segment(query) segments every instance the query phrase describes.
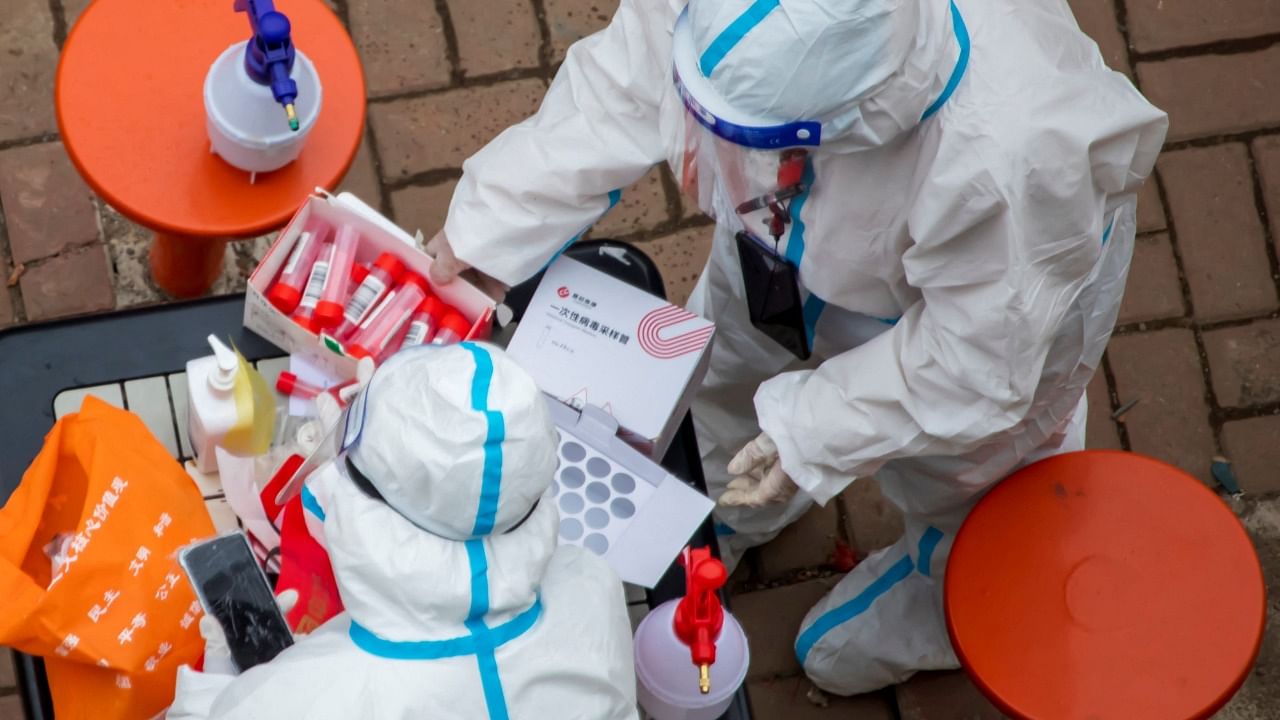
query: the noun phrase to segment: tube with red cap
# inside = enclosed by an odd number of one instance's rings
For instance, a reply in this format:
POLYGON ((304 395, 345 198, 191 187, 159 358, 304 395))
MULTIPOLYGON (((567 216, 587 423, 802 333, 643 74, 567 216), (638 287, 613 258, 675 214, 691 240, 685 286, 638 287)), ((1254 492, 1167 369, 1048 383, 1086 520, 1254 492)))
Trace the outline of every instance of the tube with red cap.
MULTIPOLYGON (((313 312, 318 301, 323 283, 323 278, 315 288, 315 292, 312 296, 312 284, 309 280, 306 294, 292 318, 299 325, 311 332, 318 334, 322 330, 313 323, 313 312)), ((369 268, 357 262, 351 268, 348 286, 348 294, 352 293, 370 272, 369 268)), ((327 249, 322 251, 321 258, 325 257, 327 249)), ((327 263, 324 271, 327 273, 327 263)), ((316 262, 323 262, 321 259, 316 262)))
POLYGON ((460 342, 464 339, 471 328, 471 323, 457 311, 450 308, 440 322, 440 327, 431 341, 431 345, 446 345, 460 342))
POLYGON ((298 236, 286 262, 274 284, 268 289, 266 296, 270 303, 284 314, 291 314, 300 304, 317 258, 325 241, 329 228, 321 226, 317 229, 313 228, 305 230, 298 236))
POLYGON ((348 295, 348 285, 346 280, 355 261, 359 238, 357 231, 349 225, 343 223, 338 230, 328 258, 329 270, 320 298, 313 312, 312 324, 320 330, 329 330, 335 328, 341 323, 348 295))
POLYGON ((370 271, 351 295, 345 307, 342 323, 332 335, 340 340, 347 339, 373 307, 385 297, 388 290, 400 282, 406 271, 403 262, 392 253, 384 252, 375 260, 370 271))
POLYGON ((445 315, 449 312, 450 308, 441 301, 434 295, 430 295, 419 305, 411 319, 407 332, 401 345, 401 349, 428 343, 433 339, 445 315))
POLYGON ((321 387, 307 382, 298 378, 296 374, 288 371, 282 371, 277 379, 276 388, 281 394, 307 399, 311 399, 323 393, 328 392, 336 397, 340 397, 338 392, 344 388, 355 384, 357 380, 353 380, 327 388, 321 387))
POLYGON ((709 548, 687 549, 681 559, 686 571, 686 594, 676 607, 673 624, 677 638, 689 647, 692 663, 699 668, 699 690, 704 695, 710 693, 710 666, 716 662, 716 643, 724 623, 724 611, 716 591, 727 581, 727 572, 722 562, 712 556, 709 548))
POLYGON ((404 282, 389 292, 383 301, 374 308, 357 328, 345 346, 346 354, 359 358, 367 357, 378 358, 401 328, 408 323, 415 310, 426 297, 429 291, 429 285, 426 279, 415 273, 407 273, 404 282))

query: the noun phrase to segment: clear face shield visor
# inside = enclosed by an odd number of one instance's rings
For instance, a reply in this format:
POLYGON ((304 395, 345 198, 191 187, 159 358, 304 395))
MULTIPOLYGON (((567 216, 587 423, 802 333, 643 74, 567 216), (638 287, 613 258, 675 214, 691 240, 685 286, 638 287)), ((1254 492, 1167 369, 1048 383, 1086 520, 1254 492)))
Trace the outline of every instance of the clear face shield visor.
POLYGON ((789 201, 804 191, 804 177, 810 150, 821 143, 821 123, 812 121, 777 122, 744 113, 726 103, 700 70, 686 11, 677 19, 673 41, 673 80, 685 108, 679 168, 675 168, 682 190, 720 222, 733 222, 738 217, 744 229, 758 236, 780 237, 789 219, 789 201))

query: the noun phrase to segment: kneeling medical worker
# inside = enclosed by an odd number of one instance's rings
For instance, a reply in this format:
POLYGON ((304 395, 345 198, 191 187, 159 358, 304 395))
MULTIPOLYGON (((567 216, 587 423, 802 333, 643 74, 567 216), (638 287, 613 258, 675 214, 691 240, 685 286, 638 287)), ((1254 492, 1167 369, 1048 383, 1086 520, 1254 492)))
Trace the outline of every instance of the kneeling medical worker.
POLYGON ((658 162, 667 161, 683 189, 716 221, 711 257, 687 306, 718 325, 710 369, 693 409, 705 472, 726 535, 720 544, 726 561, 771 538, 815 502, 827 503, 857 479, 876 476, 885 496, 905 513, 905 538, 862 562, 808 614, 798 631, 794 652, 811 679, 825 690, 851 695, 902 681, 917 670, 958 668, 942 615, 943 576, 954 536, 973 504, 994 484, 1033 459, 1082 447, 1086 387, 1101 359, 1118 311, 1134 244, 1136 196, 1162 145, 1168 119, 1104 61, 1061 0, 623 0, 609 27, 572 45, 537 114, 504 132, 465 163, 443 230, 433 240, 435 282, 469 270, 510 286, 532 276, 658 162))
POLYGON ((573 718, 589 720, 636 718, 632 638, 621 582, 603 560, 574 546, 557 546, 558 510, 543 498, 556 468, 557 433, 534 381, 496 347, 465 342, 454 346, 423 346, 398 353, 376 371, 343 420, 342 454, 312 474, 303 490, 306 512, 319 523, 346 610, 271 660, 237 676, 181 669, 170 720, 205 718, 295 718, 347 720, 354 718, 513 719, 573 718))

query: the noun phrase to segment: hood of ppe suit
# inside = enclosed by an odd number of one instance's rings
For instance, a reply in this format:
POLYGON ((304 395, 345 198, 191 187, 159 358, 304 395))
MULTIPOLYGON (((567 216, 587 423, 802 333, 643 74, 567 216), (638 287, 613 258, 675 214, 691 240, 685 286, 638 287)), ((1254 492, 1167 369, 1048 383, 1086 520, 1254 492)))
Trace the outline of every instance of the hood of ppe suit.
POLYGON ((944 95, 952 75, 963 71, 962 35, 945 0, 780 0, 691 0, 689 18, 700 70, 725 103, 768 124, 808 120, 822 123, 822 148, 837 151, 850 151, 883 145, 920 123, 935 102, 944 95))
POLYGON ((557 435, 542 396, 531 377, 496 347, 470 343, 445 347, 424 346, 399 353, 383 365, 351 407, 344 442, 351 463, 376 488, 390 506, 419 527, 444 538, 459 540, 504 532, 520 522, 549 485, 556 466, 557 435))
POLYGON ((498 625, 529 609, 537 598, 538 588, 556 546, 558 515, 553 502, 540 502, 526 520, 513 530, 467 541, 449 540, 422 529, 382 502, 363 493, 346 474, 339 461, 324 466, 309 479, 306 487, 323 514, 323 538, 346 609, 355 622, 389 641, 440 640, 467 634, 465 624, 473 610, 472 582, 478 556, 483 556, 488 586, 488 606, 484 618, 490 626, 498 625))

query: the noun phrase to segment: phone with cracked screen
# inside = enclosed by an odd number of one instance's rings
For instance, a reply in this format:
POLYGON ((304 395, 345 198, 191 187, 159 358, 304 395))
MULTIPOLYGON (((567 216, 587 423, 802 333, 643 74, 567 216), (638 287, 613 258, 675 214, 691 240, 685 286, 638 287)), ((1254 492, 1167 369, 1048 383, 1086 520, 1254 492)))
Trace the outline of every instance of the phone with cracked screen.
POLYGON ((755 327, 802 360, 810 359, 811 351, 800 295, 799 272, 795 265, 763 242, 745 231, 736 234, 737 246, 746 294, 750 320, 755 327))
POLYGON ((244 532, 236 532, 186 547, 179 553, 179 561, 186 572, 205 611, 217 620, 224 631, 231 656, 240 672, 269 661, 293 643, 293 637, 262 569, 257 563, 244 532))

